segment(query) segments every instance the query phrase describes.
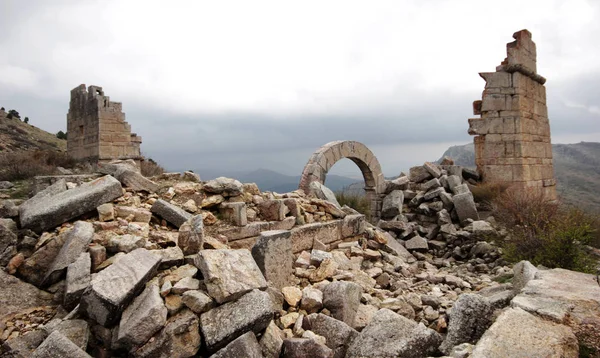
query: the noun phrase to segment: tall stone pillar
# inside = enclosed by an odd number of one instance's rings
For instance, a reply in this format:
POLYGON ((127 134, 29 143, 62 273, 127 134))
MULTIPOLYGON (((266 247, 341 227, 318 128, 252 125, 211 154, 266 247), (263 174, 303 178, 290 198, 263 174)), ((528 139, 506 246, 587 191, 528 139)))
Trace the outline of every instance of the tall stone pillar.
POLYGON ((548 201, 557 199, 552 159, 552 150, 548 115, 546 100, 545 78, 537 74, 536 47, 528 30, 522 30, 512 35, 515 41, 507 44, 507 58, 496 68, 496 72, 479 73, 486 83, 481 100, 473 102, 473 112, 482 118, 469 118, 469 134, 475 135, 474 142, 477 167, 485 182, 506 184, 518 188, 534 190, 542 193, 548 201))

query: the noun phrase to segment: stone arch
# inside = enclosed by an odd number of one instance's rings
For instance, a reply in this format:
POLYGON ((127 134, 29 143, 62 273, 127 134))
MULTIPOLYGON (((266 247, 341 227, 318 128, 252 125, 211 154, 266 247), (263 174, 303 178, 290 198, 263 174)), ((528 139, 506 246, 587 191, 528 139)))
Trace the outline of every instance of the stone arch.
POLYGON ((326 175, 333 165, 343 158, 349 159, 355 163, 362 172, 365 183, 365 189, 367 197, 371 203, 371 221, 376 222, 380 216, 381 211, 382 199, 385 189, 385 180, 379 162, 372 152, 362 143, 355 141, 334 141, 324 145, 314 152, 304 168, 301 178, 299 186, 305 193, 309 193, 309 187, 311 182, 316 181, 325 184, 326 175))

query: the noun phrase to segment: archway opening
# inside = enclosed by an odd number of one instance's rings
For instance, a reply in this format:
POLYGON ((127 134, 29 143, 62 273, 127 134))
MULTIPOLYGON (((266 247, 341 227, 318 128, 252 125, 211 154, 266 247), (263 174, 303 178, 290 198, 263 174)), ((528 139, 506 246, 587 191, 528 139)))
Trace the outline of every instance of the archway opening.
POLYGON ((370 201, 367 197, 367 193, 365 190, 365 182, 363 173, 359 167, 351 160, 347 158, 343 158, 334 164, 326 175, 325 180, 325 185, 335 193, 336 198, 341 206, 347 205, 369 218, 371 214, 370 212, 371 208, 370 201))

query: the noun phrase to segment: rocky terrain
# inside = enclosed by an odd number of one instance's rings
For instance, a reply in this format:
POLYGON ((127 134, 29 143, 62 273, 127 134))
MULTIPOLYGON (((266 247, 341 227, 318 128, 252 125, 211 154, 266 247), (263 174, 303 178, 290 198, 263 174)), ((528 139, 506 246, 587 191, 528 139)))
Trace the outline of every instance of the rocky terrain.
MULTIPOLYGON (((467 183, 478 180, 476 172, 456 165, 425 164, 411 169, 408 175, 387 182, 381 220, 373 224, 351 208, 338 206, 331 191, 317 182, 311 183, 311 192, 296 191, 285 193, 261 192, 256 185, 223 177, 203 182, 196 173, 167 173, 155 178, 143 178, 133 162, 116 162, 99 166, 97 175, 84 178, 70 175, 58 176, 36 186, 38 193, 27 201, 6 199, 0 202, 0 310, 0 353, 7 357, 412 357, 442 356, 461 357, 578 357, 582 349, 592 353, 600 341, 600 287, 596 276, 557 269, 547 270, 522 262, 512 267, 505 262, 493 241, 507 235, 490 217, 481 218, 467 183)), ((0 183, 4 197, 10 195, 10 184, 0 183)))
MULTIPOLYGON (((582 142, 573 144, 552 144, 554 172, 557 183, 557 188, 561 201, 574 206, 600 214, 600 199, 597 194, 600 190, 600 143, 590 142, 582 142)), ((457 165, 475 168, 475 156, 473 142, 465 145, 450 147, 437 162, 441 162, 444 157, 451 157, 457 165)))

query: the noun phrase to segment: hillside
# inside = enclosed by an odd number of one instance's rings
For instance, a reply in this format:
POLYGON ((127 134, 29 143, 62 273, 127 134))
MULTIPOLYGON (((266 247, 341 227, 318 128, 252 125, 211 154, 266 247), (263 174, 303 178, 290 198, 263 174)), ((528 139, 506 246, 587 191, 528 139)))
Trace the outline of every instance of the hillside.
MULTIPOLYGON (((553 144, 553 160, 558 193, 564 202, 584 209, 600 212, 600 143, 590 142, 582 142, 574 144, 553 144)), ((456 165, 474 167, 474 145, 470 143, 465 145, 450 147, 441 157, 447 156, 454 159, 456 165)))
POLYGON ((30 124, 25 123, 21 120, 17 118, 7 118, 7 113, 0 110, 0 153, 12 152, 30 150, 41 150, 66 151, 66 140, 58 139, 56 135, 45 131, 30 124))

